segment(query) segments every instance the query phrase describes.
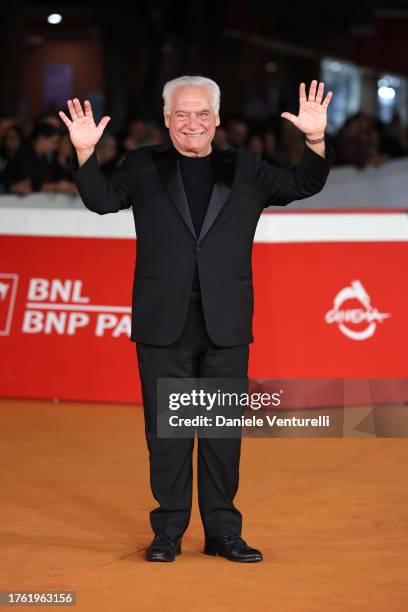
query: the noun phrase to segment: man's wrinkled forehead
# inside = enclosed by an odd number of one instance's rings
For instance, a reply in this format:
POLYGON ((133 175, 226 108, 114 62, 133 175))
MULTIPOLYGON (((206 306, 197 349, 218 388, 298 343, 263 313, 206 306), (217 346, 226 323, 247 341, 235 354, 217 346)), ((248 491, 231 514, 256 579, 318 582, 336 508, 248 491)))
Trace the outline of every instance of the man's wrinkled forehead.
POLYGON ((171 112, 184 111, 203 111, 214 112, 210 94, 206 88, 198 87, 180 87, 173 92, 171 100, 171 112))

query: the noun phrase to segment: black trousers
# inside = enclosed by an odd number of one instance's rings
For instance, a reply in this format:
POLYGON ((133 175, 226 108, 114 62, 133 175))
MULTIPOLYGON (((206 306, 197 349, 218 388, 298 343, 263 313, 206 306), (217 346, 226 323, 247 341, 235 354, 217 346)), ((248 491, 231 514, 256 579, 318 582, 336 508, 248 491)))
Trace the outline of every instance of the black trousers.
MULTIPOLYGON (((151 490, 159 506, 150 512, 150 521, 154 533, 181 537, 188 526, 191 514, 193 473, 192 456, 195 438, 158 438, 156 432, 156 378, 247 378, 249 348, 248 344, 230 347, 218 347, 212 344, 207 332, 200 297, 192 293, 184 329, 177 341, 167 347, 138 343, 136 347, 143 396, 146 439, 149 452, 151 490)), ((198 458, 197 475, 199 508, 206 538, 213 538, 229 534, 242 534, 242 515, 233 503, 238 487, 241 438, 210 438, 198 437, 198 458)))

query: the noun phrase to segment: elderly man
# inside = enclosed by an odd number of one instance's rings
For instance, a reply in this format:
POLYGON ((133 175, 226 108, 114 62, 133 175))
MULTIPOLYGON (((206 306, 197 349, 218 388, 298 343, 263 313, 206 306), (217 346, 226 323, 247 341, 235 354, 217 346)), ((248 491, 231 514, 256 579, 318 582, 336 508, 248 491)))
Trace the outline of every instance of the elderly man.
MULTIPOLYGON (((109 121, 106 115, 96 126, 89 101, 68 100, 70 118, 59 112, 69 131, 79 161, 73 170, 73 177, 86 208, 100 214, 112 213, 132 206, 137 234, 137 257, 133 288, 131 341, 135 341, 143 394, 146 437, 149 452, 151 487, 159 506, 149 514, 155 536, 145 554, 149 561, 173 561, 181 551, 181 540, 190 520, 192 493, 192 454, 195 438, 167 438, 158 436, 156 428, 156 383, 159 378, 246 378, 252 331, 253 299, 251 256, 254 233, 262 210, 269 205, 281 205, 314 195, 323 188, 331 165, 332 153, 325 150, 326 111, 331 98, 330 91, 323 100, 324 84, 313 81, 307 96, 304 82, 300 86, 299 115, 281 114, 305 134, 304 156, 297 168, 277 168, 259 160, 256 154, 240 150, 223 151, 212 144, 219 117, 220 91, 215 81, 199 76, 184 76, 166 83, 163 90, 165 123, 172 141, 168 144, 146 146, 129 152, 120 166, 106 179, 100 170, 95 155, 95 147, 109 121)), ((262 552, 249 546, 242 538, 242 515, 233 503, 238 488, 241 439, 202 437, 198 439, 198 484, 199 506, 205 534, 204 552, 240 562, 262 561, 262 552)))

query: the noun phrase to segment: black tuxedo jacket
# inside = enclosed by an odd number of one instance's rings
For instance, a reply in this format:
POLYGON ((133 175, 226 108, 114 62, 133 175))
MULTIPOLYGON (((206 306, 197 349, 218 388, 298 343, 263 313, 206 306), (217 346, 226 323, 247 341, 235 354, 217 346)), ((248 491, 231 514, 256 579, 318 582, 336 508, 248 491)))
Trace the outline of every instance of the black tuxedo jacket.
POLYGON ((303 157, 298 167, 285 169, 268 165, 255 154, 242 150, 222 150, 214 146, 215 184, 199 237, 195 233, 181 177, 178 158, 171 144, 146 146, 129 152, 120 166, 107 178, 101 173, 94 153, 80 168, 73 166, 72 175, 85 206, 96 213, 105 214, 132 207, 137 237, 136 246, 136 264, 133 284, 131 341, 165 346, 174 342, 182 331, 187 313, 195 263, 197 261, 203 308, 208 333, 213 343, 222 347, 252 343, 253 295, 251 257, 254 233, 263 208, 272 205, 281 205, 317 194, 325 184, 334 154, 331 146, 326 144, 326 158, 322 158, 305 145, 303 157))

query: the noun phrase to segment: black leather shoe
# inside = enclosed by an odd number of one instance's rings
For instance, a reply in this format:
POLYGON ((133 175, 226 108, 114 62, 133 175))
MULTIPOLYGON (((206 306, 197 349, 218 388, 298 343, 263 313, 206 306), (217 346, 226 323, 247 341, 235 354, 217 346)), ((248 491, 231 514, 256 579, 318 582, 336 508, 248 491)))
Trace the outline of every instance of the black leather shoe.
POLYGON ((146 560, 150 561, 167 562, 175 561, 175 556, 181 554, 181 538, 177 538, 167 535, 156 535, 146 551, 145 556, 146 560))
POLYGON ((210 555, 216 556, 217 555, 222 556, 232 561, 247 563, 258 562, 263 560, 262 553, 258 550, 251 547, 238 535, 227 535, 220 538, 207 539, 205 543, 204 553, 210 555))

